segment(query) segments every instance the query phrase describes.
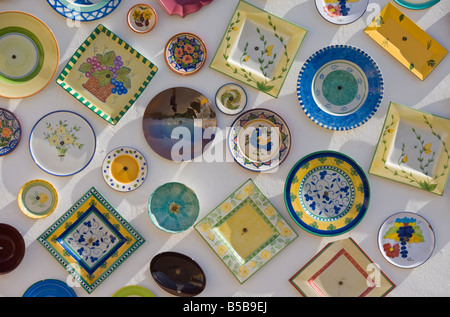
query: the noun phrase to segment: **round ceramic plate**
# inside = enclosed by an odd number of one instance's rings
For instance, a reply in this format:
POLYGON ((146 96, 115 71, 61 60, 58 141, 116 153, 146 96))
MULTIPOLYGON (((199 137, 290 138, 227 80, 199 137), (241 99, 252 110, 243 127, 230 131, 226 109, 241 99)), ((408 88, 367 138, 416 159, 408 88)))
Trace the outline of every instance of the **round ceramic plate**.
POLYGON ((52 184, 44 180, 37 179, 27 182, 20 190, 18 196, 18 201, 19 207, 23 213, 31 218, 40 219, 48 216, 56 209, 58 202, 58 195, 56 190, 52 184))
POLYGON ((143 129, 146 140, 152 149, 162 157, 175 162, 189 161, 197 157, 202 155, 205 150, 214 139, 217 126, 217 118, 212 104, 204 95, 197 91, 189 88, 181 87, 175 87, 162 91, 151 100, 146 109, 143 118, 143 129))
POLYGON ((150 5, 144 4, 137 4, 130 9, 127 16, 127 21, 130 28, 137 33, 147 33, 151 31, 155 26, 157 22, 157 15, 154 9, 150 5))
POLYGON ((351 46, 340 45, 327 47, 318 51, 307 60, 301 70, 298 78, 297 93, 300 104, 307 116, 317 124, 325 128, 333 130, 348 130, 360 126, 369 120, 379 108, 383 95, 384 88, 382 74, 374 60, 366 53, 359 49, 351 46))
POLYGON ((99 19, 104 17, 108 15, 114 11, 121 2, 121 0, 46 0, 52 8, 61 15, 70 19, 84 22, 85 21, 91 21, 99 19))
POLYGON ((87 120, 81 116, 73 112, 67 111, 55 111, 44 116, 34 126, 30 134, 29 147, 31 155, 36 164, 43 170, 48 173, 57 176, 69 176, 77 173, 84 169, 90 162, 95 152, 96 146, 96 137, 93 129, 87 120))
POLYGON ((3 56, 0 60, 0 96, 8 98, 24 98, 35 94, 39 92, 47 86, 53 78, 57 70, 59 63, 59 48, 55 36, 45 23, 33 16, 27 13, 15 11, 0 12, 0 56, 3 56))
POLYGON ((61 281, 53 279, 47 279, 35 283, 28 288, 23 295, 23 297, 36 297, 34 298, 41 297, 77 297, 73 289, 71 288, 65 283, 61 281))
POLYGON ((291 144, 291 135, 288 127, 285 121, 277 114, 269 110, 256 108, 245 112, 238 117, 234 122, 231 127, 228 139, 228 144, 230 152, 237 163, 248 170, 260 172, 268 171, 280 165, 286 158, 290 150, 291 144))
POLYGON ((5 274, 10 272, 17 268, 22 261, 24 257, 25 253, 25 245, 24 238, 18 230, 12 226, 4 223, 0 223, 0 274, 5 274))
POLYGON ((181 183, 172 182, 163 185, 157 188, 150 197, 148 205, 148 212, 151 219, 157 228, 170 233, 179 233, 184 231, 191 227, 195 222, 198 216, 200 208, 198 199, 194 191, 181 183))
POLYGON ((165 49, 165 60, 170 69, 176 73, 182 75, 190 75, 199 71, 205 64, 207 57, 207 50, 203 41, 196 35, 189 33, 181 33, 172 37, 167 43, 165 49))
POLYGON ((340 153, 331 151, 321 151, 306 156, 297 162, 290 172, 286 180, 284 196, 286 205, 290 215, 299 226, 311 233, 322 236, 334 236, 347 232, 356 226, 364 216, 368 208, 370 197, 370 192, 368 180, 362 169, 354 160, 340 153))
POLYGON ((391 216, 384 221, 379 230, 378 237, 378 243, 380 251, 387 261, 396 266, 403 268, 413 268, 421 265, 429 259, 433 252, 435 245, 435 237, 433 229, 426 219, 417 214, 409 212, 400 212, 391 216))
POLYGON ((22 131, 20 122, 16 116, 8 110, 0 108, 0 156, 6 155, 12 152, 19 144, 21 140, 22 135, 22 131))
POLYGON ((216 94, 215 100, 217 108, 223 113, 229 115, 235 115, 243 111, 243 110, 247 104, 247 95, 245 91, 242 87, 238 85, 233 83, 229 83, 224 85, 220 87, 216 94))
POLYGON ((102 169, 103 178, 108 185, 115 190, 122 192, 127 192, 135 190, 143 184, 147 176, 148 170, 147 162, 143 154, 134 148, 126 147, 120 147, 111 151, 105 158, 103 162, 102 169))
POLYGON ((334 24, 342 25, 351 23, 358 20, 366 11, 370 0, 347 0, 343 1, 337 0, 315 0, 316 7, 321 16, 328 21, 334 24))
POLYGON ((409 9, 425 9, 431 7, 441 1, 439 0, 395 0, 397 3, 409 9))
POLYGON ((129 285, 131 286, 126 286, 120 289, 114 293, 112 297, 156 297, 151 291, 144 287, 136 285, 129 285))
POLYGON ((159 0, 160 4, 167 14, 172 15, 177 15, 183 18, 187 15, 191 14, 200 10, 204 6, 212 2, 214 0, 159 0))

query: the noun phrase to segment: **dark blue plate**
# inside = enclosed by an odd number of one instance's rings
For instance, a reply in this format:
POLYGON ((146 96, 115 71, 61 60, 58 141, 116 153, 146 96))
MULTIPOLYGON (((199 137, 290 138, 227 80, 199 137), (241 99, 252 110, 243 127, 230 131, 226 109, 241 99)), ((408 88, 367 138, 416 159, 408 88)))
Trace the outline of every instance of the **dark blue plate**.
POLYGON ((42 281, 37 282, 28 288, 22 297, 77 297, 73 289, 71 288, 65 283, 61 281, 53 279, 40 280, 42 281))

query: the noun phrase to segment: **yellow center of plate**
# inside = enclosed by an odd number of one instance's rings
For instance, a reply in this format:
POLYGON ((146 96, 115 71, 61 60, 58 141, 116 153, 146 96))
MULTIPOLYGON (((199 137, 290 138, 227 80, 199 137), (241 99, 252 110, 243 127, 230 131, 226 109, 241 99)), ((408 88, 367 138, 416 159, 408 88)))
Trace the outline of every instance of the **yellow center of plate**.
POLYGON ((124 183, 128 183, 132 182, 137 179, 139 172, 139 165, 137 161, 133 157, 126 155, 121 155, 114 159, 111 165, 111 172, 113 177, 117 182, 124 183))

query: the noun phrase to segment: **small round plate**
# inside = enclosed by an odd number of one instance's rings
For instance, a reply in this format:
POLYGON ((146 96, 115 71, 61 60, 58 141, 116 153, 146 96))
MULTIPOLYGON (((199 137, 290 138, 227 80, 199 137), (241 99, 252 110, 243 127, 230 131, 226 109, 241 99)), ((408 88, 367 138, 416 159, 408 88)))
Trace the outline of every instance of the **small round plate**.
POLYGON ((176 73, 182 75, 191 75, 199 71, 205 64, 207 57, 207 49, 203 41, 198 36, 191 33, 181 33, 172 37, 167 43, 165 49, 165 60, 170 69, 176 73))
POLYGON ((229 115, 235 115, 243 111, 243 110, 247 104, 247 95, 244 89, 240 86, 236 84, 232 83, 228 83, 219 88, 216 94, 215 100, 217 108, 223 113, 229 115))
POLYGON ((0 156, 4 156, 12 152, 19 144, 21 140, 22 135, 22 131, 20 122, 16 116, 13 113, 6 109, 0 108, 0 156))
POLYGON ((57 41, 54 35, 47 25, 39 19, 25 12, 13 11, 0 12, 0 56, 3 56, 0 60, 0 96, 7 98, 24 98, 36 94, 45 88, 52 80, 57 70, 59 63, 59 49, 57 41))
POLYGON ((114 293, 112 297, 157 297, 150 290, 144 287, 136 285, 130 285, 121 288, 114 293))
POLYGON ((417 214, 409 212, 399 212, 387 218, 380 227, 378 234, 378 242, 379 250, 388 262, 398 267, 405 268, 413 268, 421 265, 427 261, 431 256, 435 247, 435 237, 433 229, 426 219, 417 214))
POLYGON ((143 154, 134 148, 128 147, 119 147, 108 153, 103 162, 102 169, 103 178, 108 185, 115 190, 122 192, 127 192, 132 191, 140 187, 144 182, 147 176, 148 170, 148 164, 143 154))
POLYGON ((24 238, 18 230, 12 226, 4 223, 0 223, 0 275, 8 273, 12 271, 17 268, 22 261, 24 257, 25 253, 25 245, 24 238))
POLYGON ((360 18, 366 11, 370 0, 359 0, 343 1, 315 0, 316 7, 321 16, 326 20, 334 24, 342 25, 347 24, 354 22, 360 18))
POLYGON ((53 279, 47 279, 45 280, 39 281, 35 283, 28 288, 23 295, 23 297, 62 297, 77 297, 73 289, 71 288, 65 283, 61 281, 53 279))
POLYGON ((40 219, 48 216, 56 209, 58 202, 58 195, 54 186, 47 181, 39 179, 28 181, 20 190, 18 196, 18 201, 19 207, 24 214, 33 219, 40 219))
POLYGON ((47 114, 36 123, 31 132, 29 142, 29 147, 31 155, 36 164, 43 170, 51 175, 60 176, 69 176, 77 173, 84 169, 90 162, 95 152, 96 146, 96 138, 94 130, 87 120, 74 112, 61 110, 47 114))
POLYGON ((148 205, 148 212, 151 219, 157 228, 170 233, 179 233, 184 231, 191 227, 195 222, 198 216, 200 208, 198 198, 193 190, 181 183, 172 182, 163 185, 157 188, 150 197, 148 205))
POLYGON ((228 139, 228 144, 230 152, 237 163, 246 169, 257 172, 264 172, 276 168, 286 159, 291 147, 291 136, 288 125, 279 115, 269 110, 257 108, 245 112, 238 117, 234 122, 231 127, 228 139))
POLYGON ((150 32, 156 26, 157 20, 157 15, 154 9, 150 5, 144 4, 137 4, 130 9, 127 16, 127 22, 129 26, 134 32, 142 34, 150 32))
POLYGON ((425 9, 435 5, 436 4, 440 2, 440 0, 395 0, 395 2, 409 9, 414 9, 418 10, 421 9, 425 9))
POLYGON ((50 6, 57 12, 63 16, 73 20, 81 21, 81 22, 98 20, 108 15, 114 11, 121 2, 123 0, 55 0, 47 0, 50 6))
POLYGON ((164 252, 155 256, 150 263, 150 271, 155 282, 164 290, 173 295, 181 297, 192 297, 201 293, 206 286, 206 277, 204 272, 198 263, 197 264, 194 260, 183 254, 175 252, 164 252))
POLYGON ((291 170, 286 180, 284 196, 287 209, 290 215, 297 224, 308 232, 321 236, 333 236, 345 233, 355 227, 363 218, 368 208, 370 197, 369 182, 362 168, 352 159, 340 153, 332 151, 322 151, 310 154, 298 161, 291 170))
POLYGON ((376 112, 381 104, 384 88, 382 74, 374 60, 366 53, 357 48, 344 45, 328 46, 318 51, 307 60, 301 70, 298 78, 297 93, 301 107, 312 121, 325 128, 333 130, 349 130, 360 126, 369 120, 376 112))

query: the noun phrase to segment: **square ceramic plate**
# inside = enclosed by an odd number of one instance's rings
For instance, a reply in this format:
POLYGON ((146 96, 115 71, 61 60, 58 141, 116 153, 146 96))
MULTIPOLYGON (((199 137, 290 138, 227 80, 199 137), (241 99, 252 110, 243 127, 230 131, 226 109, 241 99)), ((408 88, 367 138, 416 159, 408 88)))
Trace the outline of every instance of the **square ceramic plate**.
POLYGON ((371 165, 369 173, 407 184, 440 195, 444 192, 450 170, 449 166, 450 160, 448 141, 450 134, 450 119, 444 118, 391 102, 371 165))
POLYGON ((210 68, 229 76, 276 98, 280 92, 290 68, 306 34, 307 30, 284 20, 249 4, 244 1, 240 1, 232 17, 221 42, 211 63, 210 68))
POLYGON ((217 207, 194 226, 196 230, 219 257, 232 273, 238 281, 242 284, 297 237, 296 233, 254 183, 250 178, 217 207))
POLYGON ((89 191, 39 237, 38 240, 88 293, 92 293, 96 288, 136 250, 146 241, 131 226, 105 199, 93 186, 89 191))
POLYGON ((305 297, 382 297, 388 294, 395 286, 391 280, 380 270, 356 243, 351 237, 333 242, 328 244, 311 260, 288 281, 305 297))
POLYGON ((371 23, 364 31, 368 35, 419 78, 423 81, 441 61, 447 55, 448 51, 428 34, 392 4, 388 3, 377 17, 371 23))
POLYGON ((119 121, 137 100, 155 75, 158 69, 155 65, 105 27, 100 24, 84 42, 71 58, 58 78, 57 83, 92 111, 112 125, 116 125, 119 121))

